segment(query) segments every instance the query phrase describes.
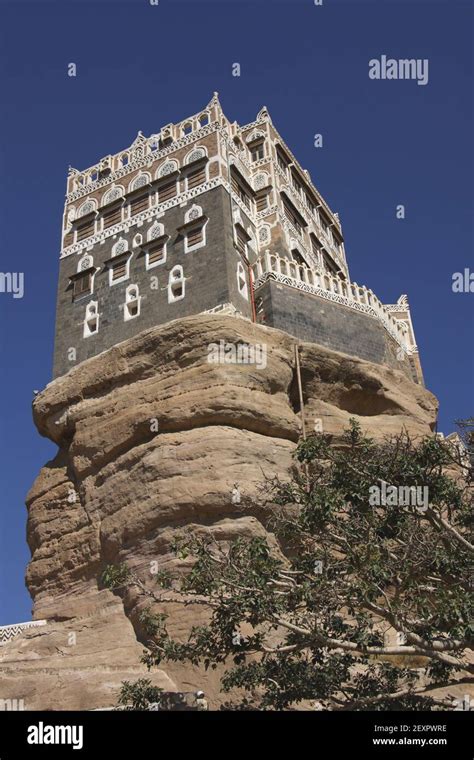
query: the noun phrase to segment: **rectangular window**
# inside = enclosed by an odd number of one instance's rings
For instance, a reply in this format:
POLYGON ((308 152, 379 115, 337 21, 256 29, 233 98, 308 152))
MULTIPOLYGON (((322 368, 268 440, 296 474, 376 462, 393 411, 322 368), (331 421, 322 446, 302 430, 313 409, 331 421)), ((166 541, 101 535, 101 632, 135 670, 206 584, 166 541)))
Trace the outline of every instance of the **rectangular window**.
POLYGON ((76 278, 73 284, 73 299, 75 300, 86 294, 90 294, 92 285, 92 277, 91 273, 86 273, 80 277, 76 278))
POLYGON ((259 195, 257 195, 256 202, 256 208, 257 212, 260 212, 268 208, 268 193, 264 193, 259 195))
POLYGON ((313 234, 310 235, 312 251, 315 256, 319 258, 320 246, 313 234))
POLYGON ((259 160, 264 158, 264 142, 263 140, 250 146, 251 158, 252 162, 255 162, 259 160))
POLYGON ((121 206, 117 206, 104 212, 103 217, 103 221, 104 229, 107 229, 112 226, 121 222, 122 216, 122 211, 121 206))
POLYGON ((131 217, 149 208, 149 198, 148 194, 144 194, 132 200, 130 204, 130 209, 131 217))
POLYGON ((292 173, 292 184, 295 191, 298 196, 300 196, 302 191, 302 186, 298 179, 295 175, 296 174, 292 173))
POLYGON ((280 169, 286 174, 287 166, 287 162, 285 158, 281 152, 277 149, 277 163, 280 169))
POLYGON ((127 263, 125 259, 124 261, 113 265, 112 270, 112 274, 111 278, 113 282, 125 276, 126 272, 127 263))
POLYGON ((203 242, 204 238, 204 229, 202 225, 193 228, 187 232, 187 247, 189 248, 199 244, 203 242))
POLYGON ((158 189, 158 202, 161 203, 171 199, 177 195, 177 181, 173 180, 161 185, 158 189))
POLYGON ((164 240, 157 243, 150 248, 148 252, 147 265, 149 266, 153 264, 156 264, 164 260, 165 256, 165 240, 164 240))
POLYGON ((287 218, 291 223, 296 230, 299 235, 303 234, 302 233, 302 226, 300 220, 288 204, 284 200, 283 203, 284 212, 287 218))
POLYGON ((206 177, 205 166, 195 169, 187 174, 187 189, 191 189, 201 184, 206 181, 206 177))
POLYGON ((247 237, 244 232, 240 226, 236 226, 236 242, 238 250, 245 254, 247 253, 247 237))
POLYGON ((234 174, 231 178, 231 183, 232 189, 237 196, 241 199, 246 206, 250 209, 252 205, 252 202, 250 197, 238 181, 234 174))
POLYGON ((94 234, 95 228, 95 224, 94 219, 85 223, 81 224, 77 226, 77 238, 76 236, 77 241, 81 241, 90 236, 94 234))

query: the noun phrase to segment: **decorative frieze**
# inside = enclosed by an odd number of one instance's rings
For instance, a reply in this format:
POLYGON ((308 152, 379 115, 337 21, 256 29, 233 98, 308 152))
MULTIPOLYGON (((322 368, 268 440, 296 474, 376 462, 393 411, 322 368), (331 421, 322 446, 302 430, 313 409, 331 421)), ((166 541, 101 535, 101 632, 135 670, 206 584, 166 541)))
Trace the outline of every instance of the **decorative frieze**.
POLYGON ((0 626, 0 646, 5 644, 17 636, 22 634, 25 630, 46 625, 47 620, 38 620, 36 621, 31 621, 4 626, 0 626))

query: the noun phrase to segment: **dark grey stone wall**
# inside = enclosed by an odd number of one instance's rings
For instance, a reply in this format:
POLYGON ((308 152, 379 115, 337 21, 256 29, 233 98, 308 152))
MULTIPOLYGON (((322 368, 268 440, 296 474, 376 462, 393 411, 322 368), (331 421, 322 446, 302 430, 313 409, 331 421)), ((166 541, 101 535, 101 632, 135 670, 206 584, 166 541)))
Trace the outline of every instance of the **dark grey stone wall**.
POLYGON ((377 320, 367 315, 344 306, 281 284, 268 279, 256 292, 256 300, 259 307, 258 322, 283 330, 304 341, 313 342, 329 348, 379 364, 384 364, 403 372, 415 381, 408 361, 397 360, 397 343, 377 320))
POLYGON ((213 308, 221 303, 232 302, 245 316, 250 316, 250 305, 239 293, 237 287, 236 269, 239 256, 233 245, 228 192, 219 186, 180 206, 175 206, 156 219, 164 225, 165 234, 169 235, 166 262, 148 270, 145 265, 145 252, 132 246, 133 237, 139 232, 146 241, 146 234, 155 219, 137 225, 94 246, 90 252, 94 259, 94 264, 99 270, 95 276, 93 293, 73 302, 69 277, 77 271, 78 263, 84 252, 67 257, 60 262, 57 304, 54 377, 64 374, 76 364, 150 327, 213 308), (195 203, 200 205, 208 219, 206 230, 206 245, 188 253, 184 253, 184 238, 176 231, 184 222, 185 212, 195 203), (112 257, 112 247, 120 237, 127 239, 132 253, 129 279, 109 286, 109 271, 104 262, 112 257), (182 266, 186 281, 184 300, 168 303, 167 285, 170 270, 178 264, 182 266), (124 321, 125 290, 131 284, 137 284, 142 298, 140 316, 128 321, 124 321), (83 328, 86 306, 91 300, 98 301, 99 316, 99 333, 83 338, 83 328), (68 354, 70 347, 76 350, 76 361, 69 361, 68 354), (158 277, 158 289, 151 289, 155 282, 158 277))

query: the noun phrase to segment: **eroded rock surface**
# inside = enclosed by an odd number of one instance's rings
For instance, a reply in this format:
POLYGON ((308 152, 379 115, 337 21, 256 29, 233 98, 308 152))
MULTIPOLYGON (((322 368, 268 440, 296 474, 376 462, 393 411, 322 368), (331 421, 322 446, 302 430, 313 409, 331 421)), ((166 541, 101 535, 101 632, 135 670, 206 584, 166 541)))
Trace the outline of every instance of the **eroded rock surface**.
MULTIPOLYGON (((264 476, 288 475, 302 423, 295 369, 294 338, 285 333, 234 317, 199 315, 147 330, 72 369, 67 375, 51 383, 34 401, 34 419, 39 431, 58 444, 58 455, 43 467, 28 496, 28 540, 32 555, 27 572, 27 584, 34 601, 34 619, 47 618, 48 625, 31 631, 0 648, 0 697, 24 698, 27 709, 93 709, 114 704, 122 680, 147 676, 167 690, 204 690, 211 710, 219 705, 218 675, 175 664, 149 674, 138 660, 143 649, 138 614, 147 602, 134 591, 123 600, 99 586, 98 580, 106 564, 125 561, 147 583, 153 583, 150 567, 179 570, 187 565, 170 550, 174 536, 185 527, 211 532, 219 542, 241 535, 266 535, 258 505, 248 512, 231 495, 236 486, 244 501, 256 501, 264 476), (208 345, 222 341, 264 345, 267 365, 208 363, 208 345)), ((306 428, 311 432, 321 419, 324 430, 338 436, 353 416, 377 439, 405 428, 414 436, 426 435, 433 429, 438 402, 428 390, 407 380, 405 374, 302 342, 300 354, 306 428)), ((170 603, 162 606, 170 616, 170 630, 181 637, 204 616, 203 608, 170 603)))

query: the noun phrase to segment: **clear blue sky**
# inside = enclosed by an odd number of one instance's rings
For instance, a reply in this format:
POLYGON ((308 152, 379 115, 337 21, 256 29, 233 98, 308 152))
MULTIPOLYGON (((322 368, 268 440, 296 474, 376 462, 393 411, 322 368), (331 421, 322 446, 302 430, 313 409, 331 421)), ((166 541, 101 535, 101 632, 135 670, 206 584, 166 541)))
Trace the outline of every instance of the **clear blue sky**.
POLYGON ((0 2, 0 176, 1 271, 25 273, 25 294, 22 300, 0 293, 1 408, 0 425, 1 509, 0 560, 0 625, 29 619, 31 604, 22 579, 29 554, 25 539, 25 496, 41 466, 55 454, 55 445, 37 435, 31 419, 32 389, 41 389, 50 381, 61 220, 68 164, 81 169, 130 144, 140 129, 147 135, 204 107, 217 89, 227 115, 243 124, 252 120, 265 103, 276 125, 333 209, 340 212, 352 278, 371 287, 384 302, 393 302, 403 292, 409 297, 427 385, 440 399, 440 430, 451 432, 454 419, 473 414, 473 294, 451 292, 452 273, 474 267, 472 217, 473 184, 472 3, 452 0, 346 2, 327 0, 319 8, 310 0, 283 2, 186 2, 162 0, 154 7, 147 0, 123 1, 0 2), (415 81, 370 81, 367 62, 384 54, 392 58, 429 58, 429 84, 420 87, 415 81), (406 220, 395 219, 396 204, 406 205, 406 220), (323 133, 324 148, 313 148, 313 134, 323 133), (77 78, 67 77, 67 64, 77 64, 77 78), (241 78, 232 77, 232 63, 241 63, 241 78))

